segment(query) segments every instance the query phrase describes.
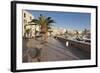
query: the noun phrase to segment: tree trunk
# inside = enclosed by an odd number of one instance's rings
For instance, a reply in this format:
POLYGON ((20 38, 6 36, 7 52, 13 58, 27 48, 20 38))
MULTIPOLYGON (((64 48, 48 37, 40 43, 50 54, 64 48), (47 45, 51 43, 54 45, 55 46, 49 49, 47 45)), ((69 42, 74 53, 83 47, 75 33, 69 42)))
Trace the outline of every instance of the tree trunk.
POLYGON ((48 29, 46 24, 45 24, 41 26, 41 31, 43 39, 43 42, 47 42, 48 34, 48 29))
POLYGON ((44 41, 47 42, 48 34, 48 32, 45 32, 44 36, 45 34, 44 38, 44 41))

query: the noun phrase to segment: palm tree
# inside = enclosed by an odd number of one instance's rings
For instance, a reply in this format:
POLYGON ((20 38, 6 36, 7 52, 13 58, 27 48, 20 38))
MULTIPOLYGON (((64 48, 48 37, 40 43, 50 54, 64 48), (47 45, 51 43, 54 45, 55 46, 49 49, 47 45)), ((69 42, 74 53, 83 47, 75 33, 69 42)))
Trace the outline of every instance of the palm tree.
POLYGON ((87 29, 84 29, 82 32, 82 34, 83 36, 87 34, 87 29))
POLYGON ((25 25, 24 28, 25 31, 24 36, 25 38, 29 37, 30 31, 29 27, 28 30, 26 27, 29 25, 25 25))
POLYGON ((54 20, 51 19, 51 17, 46 17, 41 14, 40 15, 38 18, 39 19, 32 19, 32 23, 33 22, 38 25, 40 25, 41 32, 40 33, 42 34, 42 38, 44 35, 44 41, 46 41, 48 37, 48 30, 51 26, 52 23, 55 23, 54 20))
POLYGON ((28 38, 31 36, 29 36, 30 34, 30 30, 32 29, 26 29, 25 32, 28 38))
POLYGON ((84 29, 82 32, 82 37, 86 36, 84 37, 89 38, 90 38, 90 34, 91 35, 88 29, 84 29))
POLYGON ((75 31, 76 38, 78 41, 79 37, 79 33, 78 30, 75 31))
MULTIPOLYGON (((46 21, 46 23, 45 27, 44 27, 46 32, 45 33, 45 41, 48 37, 48 33, 51 28, 53 22, 54 23, 55 23, 54 20, 51 19, 51 17, 47 17, 45 21, 46 21)), ((50 31, 50 35, 52 32, 53 31, 50 31)))
POLYGON ((87 32, 87 29, 84 29, 81 34, 82 34, 82 39, 86 36, 87 32))
POLYGON ((68 32, 69 33, 67 29, 66 28, 65 34, 65 38, 69 37, 68 36, 68 32))

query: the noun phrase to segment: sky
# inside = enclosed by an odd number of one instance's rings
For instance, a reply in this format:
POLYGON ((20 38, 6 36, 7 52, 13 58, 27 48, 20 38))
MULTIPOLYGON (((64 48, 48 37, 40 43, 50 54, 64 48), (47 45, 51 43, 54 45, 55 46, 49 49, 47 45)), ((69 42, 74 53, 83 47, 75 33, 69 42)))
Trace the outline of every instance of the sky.
POLYGON ((36 19, 40 16, 41 13, 43 16, 52 17, 52 18, 56 23, 55 22, 54 27, 67 29, 76 30, 84 30, 86 27, 86 29, 90 29, 91 23, 91 14, 89 13, 81 13, 77 12, 79 13, 75 12, 62 12, 48 11, 43 11, 29 10, 25 10, 27 11, 33 15, 36 19))

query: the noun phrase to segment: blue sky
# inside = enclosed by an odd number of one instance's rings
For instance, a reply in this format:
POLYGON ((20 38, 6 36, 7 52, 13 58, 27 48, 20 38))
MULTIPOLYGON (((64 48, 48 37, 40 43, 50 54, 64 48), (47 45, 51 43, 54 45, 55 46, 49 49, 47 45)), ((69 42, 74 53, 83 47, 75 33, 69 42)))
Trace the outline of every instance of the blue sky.
POLYGON ((35 18, 38 18, 40 15, 41 14, 48 17, 52 17, 52 18, 56 23, 53 25, 58 28, 62 28, 76 30, 82 30, 86 28, 86 29, 90 29, 91 23, 91 14, 89 13, 83 13, 69 12, 62 12, 48 11, 43 11, 29 10, 25 10, 31 13, 35 18))

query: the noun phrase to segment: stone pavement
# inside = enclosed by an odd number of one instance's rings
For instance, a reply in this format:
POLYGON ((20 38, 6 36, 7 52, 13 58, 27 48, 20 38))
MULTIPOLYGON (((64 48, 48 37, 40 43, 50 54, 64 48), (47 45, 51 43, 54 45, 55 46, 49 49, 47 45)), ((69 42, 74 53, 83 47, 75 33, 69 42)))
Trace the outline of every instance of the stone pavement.
POLYGON ((41 44, 41 39, 39 38, 35 40, 36 39, 23 39, 23 62, 43 62, 47 61, 45 62, 50 61, 62 61, 67 60, 65 61, 70 60, 78 60, 85 59, 89 59, 87 56, 88 54, 80 50, 73 48, 69 48, 65 46, 58 40, 51 37, 49 37, 47 41, 47 43, 41 44), (33 54, 34 56, 37 52, 37 49, 36 51, 35 48, 37 48, 38 47, 40 51, 39 53, 40 53, 38 56, 34 57, 33 54), (30 52, 34 53, 30 55, 30 52), (34 49, 33 52, 31 49, 34 49))

